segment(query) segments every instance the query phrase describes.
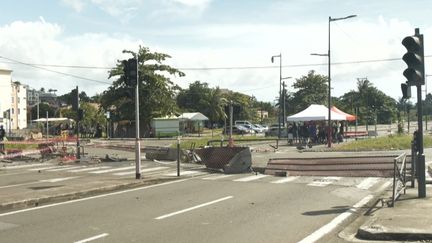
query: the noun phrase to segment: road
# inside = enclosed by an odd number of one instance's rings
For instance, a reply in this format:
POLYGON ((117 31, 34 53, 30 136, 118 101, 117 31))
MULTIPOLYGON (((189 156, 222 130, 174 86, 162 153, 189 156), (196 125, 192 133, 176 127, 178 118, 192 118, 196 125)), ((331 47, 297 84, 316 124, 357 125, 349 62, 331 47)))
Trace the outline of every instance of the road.
MULTIPOLYGON (((383 190, 383 185, 387 183, 387 179, 379 178, 311 177, 279 177, 250 174, 227 175, 217 174, 204 174, 196 177, 190 177, 180 180, 70 201, 0 214, 0 234, 1 242, 155 242, 298 242, 302 240, 309 243, 312 238, 324 242, 337 234, 333 230, 349 222, 349 217, 365 202, 370 199, 369 195, 376 194, 383 190)), ((87 170, 77 175, 90 174, 87 170)))

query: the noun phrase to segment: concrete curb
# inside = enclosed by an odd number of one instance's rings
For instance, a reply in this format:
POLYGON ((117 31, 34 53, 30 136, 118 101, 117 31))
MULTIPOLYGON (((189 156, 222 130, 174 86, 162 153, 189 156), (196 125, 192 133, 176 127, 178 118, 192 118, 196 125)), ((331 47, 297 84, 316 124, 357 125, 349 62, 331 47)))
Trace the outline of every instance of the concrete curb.
POLYGON ((368 224, 370 225, 362 226, 358 229, 356 237, 363 240, 371 240, 375 241, 379 240, 394 241, 413 241, 432 240, 432 232, 423 232, 421 231, 408 233, 406 230, 402 230, 392 229, 393 231, 390 230, 381 225, 374 225, 368 224))
POLYGON ((96 188, 91 188, 87 190, 82 190, 77 192, 73 192, 54 195, 37 198, 32 198, 19 201, 8 202, 0 204, 0 212, 22 209, 39 206, 50 203, 55 203, 78 199, 101 194, 106 193, 122 190, 136 188, 141 186, 145 186, 149 185, 162 183, 168 181, 172 181, 178 178, 153 178, 155 179, 143 180, 139 181, 130 183, 126 183, 96 188))

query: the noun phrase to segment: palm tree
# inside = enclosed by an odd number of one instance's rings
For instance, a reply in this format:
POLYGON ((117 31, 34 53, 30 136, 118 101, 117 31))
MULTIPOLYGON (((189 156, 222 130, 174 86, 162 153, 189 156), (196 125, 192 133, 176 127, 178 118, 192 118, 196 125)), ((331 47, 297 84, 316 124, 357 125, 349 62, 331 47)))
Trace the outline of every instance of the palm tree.
POLYGON ((221 93, 219 87, 214 88, 216 89, 211 89, 206 96, 204 100, 204 103, 206 108, 206 112, 209 116, 210 122, 211 124, 212 136, 213 138, 213 126, 214 122, 222 119, 227 117, 227 116, 224 111, 225 99, 221 97, 221 93))

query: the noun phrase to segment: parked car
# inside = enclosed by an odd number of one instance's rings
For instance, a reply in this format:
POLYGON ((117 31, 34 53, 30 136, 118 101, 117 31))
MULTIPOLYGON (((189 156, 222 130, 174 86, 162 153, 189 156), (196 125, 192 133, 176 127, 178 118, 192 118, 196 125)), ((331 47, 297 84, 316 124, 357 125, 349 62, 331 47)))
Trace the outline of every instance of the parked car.
MULTIPOLYGON (((234 125, 232 129, 232 133, 235 134, 247 134, 251 133, 251 130, 241 125, 234 125)), ((230 128, 228 125, 226 128, 226 131, 224 128, 223 133, 225 134, 229 134, 230 128)))
POLYGON ((254 125, 259 128, 260 128, 262 132, 265 132, 269 130, 267 129, 269 129, 267 125, 255 124, 254 125))
POLYGON ((238 126, 242 126, 248 129, 249 129, 250 133, 257 133, 261 132, 260 129, 256 128, 255 126, 250 124, 251 125, 247 124, 242 124, 244 125, 236 125, 238 126))

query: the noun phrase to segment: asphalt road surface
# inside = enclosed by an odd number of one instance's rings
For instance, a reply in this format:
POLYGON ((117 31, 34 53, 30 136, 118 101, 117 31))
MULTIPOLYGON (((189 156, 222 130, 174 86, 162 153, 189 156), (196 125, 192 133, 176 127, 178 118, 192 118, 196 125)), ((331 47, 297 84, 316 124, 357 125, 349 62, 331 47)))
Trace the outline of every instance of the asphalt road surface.
POLYGON ((0 242, 300 242, 325 242, 332 237, 336 237, 337 231, 361 210, 362 206, 370 200, 372 195, 381 192, 389 179, 379 178, 311 177, 279 177, 250 174, 229 175, 217 174, 207 174, 195 177, 81 199, 0 214, 0 242))

